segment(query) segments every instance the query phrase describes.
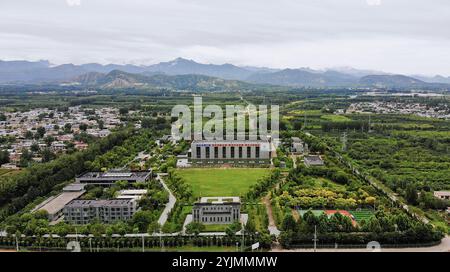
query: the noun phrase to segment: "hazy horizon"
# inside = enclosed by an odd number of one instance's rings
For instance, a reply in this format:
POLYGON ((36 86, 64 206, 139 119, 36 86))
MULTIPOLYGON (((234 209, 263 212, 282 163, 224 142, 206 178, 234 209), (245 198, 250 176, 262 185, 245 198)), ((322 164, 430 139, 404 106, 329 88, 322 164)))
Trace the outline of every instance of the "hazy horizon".
POLYGON ((265 0, 231 1, 174 0, 156 1, 132 0, 128 1, 110 0, 36 0, 31 3, 25 0, 3 0, 0 4, 0 40, 0 60, 47 60, 56 65, 69 63, 78 64, 88 63, 149 65, 174 59, 180 57, 202 63, 222 64, 229 63, 239 66, 251 66, 281 69, 307 67, 318 70, 341 67, 380 71, 397 74, 450 76, 450 32, 444 29, 450 24, 450 2, 443 0, 424 1, 418 0, 285 0, 273 1, 265 0))

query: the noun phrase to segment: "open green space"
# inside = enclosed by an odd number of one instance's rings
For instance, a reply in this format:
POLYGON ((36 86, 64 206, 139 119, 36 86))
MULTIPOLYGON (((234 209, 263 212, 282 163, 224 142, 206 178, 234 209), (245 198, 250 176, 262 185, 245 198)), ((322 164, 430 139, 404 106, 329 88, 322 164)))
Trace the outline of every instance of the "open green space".
POLYGON ((369 210, 357 210, 353 211, 350 211, 350 212, 354 217, 357 222, 361 222, 363 220, 367 221, 368 219, 374 215, 373 211, 369 210))
POLYGON ((225 232, 227 228, 230 225, 224 224, 205 224, 205 229, 202 231, 207 232, 225 232))
POLYGON ((351 121, 351 119, 345 116, 342 115, 338 115, 328 114, 326 115, 322 115, 321 118, 329 121, 336 122, 346 122, 351 121))
POLYGON ((11 175, 17 173, 21 172, 19 171, 21 170, 7 169, 0 169, 0 176, 7 175, 11 175))
POLYGON ((216 168, 200 168, 196 169, 182 169, 176 170, 176 173, 188 183, 193 188, 194 197, 209 196, 242 196, 246 193, 250 186, 257 183, 261 179, 268 175, 270 171, 269 169, 249 168, 228 168, 224 169, 216 168))

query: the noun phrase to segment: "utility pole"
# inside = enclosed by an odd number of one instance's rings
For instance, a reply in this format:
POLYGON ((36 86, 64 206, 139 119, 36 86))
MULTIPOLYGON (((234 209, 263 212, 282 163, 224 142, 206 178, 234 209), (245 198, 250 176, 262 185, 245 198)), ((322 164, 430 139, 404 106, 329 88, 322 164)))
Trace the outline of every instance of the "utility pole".
POLYGON ((342 138, 341 137, 342 147, 342 151, 346 151, 347 149, 347 132, 344 132, 342 138))
POLYGON ((18 235, 15 235, 16 241, 16 251, 19 252, 19 246, 18 235))
POLYGON ((243 223, 241 223, 242 227, 242 235, 243 233, 242 238, 242 242, 241 249, 242 253, 244 251, 245 237, 245 227, 243 223))
POLYGON ((92 238, 89 238, 89 240, 90 252, 94 252, 92 250, 92 238))
POLYGON ((304 122, 304 130, 306 130, 307 122, 307 116, 305 111, 304 122))
POLYGON ((314 234, 313 243, 314 241, 314 252, 316 252, 317 246, 317 240, 318 242, 317 235, 317 229, 315 224, 314 229, 315 229, 314 234))
POLYGON ((141 238, 142 236, 142 252, 145 252, 145 245, 144 234, 142 234, 141 238))

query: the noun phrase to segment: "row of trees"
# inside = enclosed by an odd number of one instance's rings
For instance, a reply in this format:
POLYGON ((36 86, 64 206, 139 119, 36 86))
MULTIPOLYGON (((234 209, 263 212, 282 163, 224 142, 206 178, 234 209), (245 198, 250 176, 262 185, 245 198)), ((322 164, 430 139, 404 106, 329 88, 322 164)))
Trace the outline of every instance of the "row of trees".
POLYGON ((324 214, 317 216, 310 211, 306 213, 296 222, 290 213, 286 215, 282 223, 282 229, 281 242, 283 246, 288 247, 300 244, 311 244, 312 238, 315 230, 321 243, 364 244, 374 240, 381 243, 404 244, 425 243, 436 242, 443 238, 443 233, 435 229, 429 224, 425 224, 410 217, 400 210, 392 211, 388 214, 381 207, 374 215, 366 220, 362 220, 359 225, 355 225, 349 217, 336 213, 330 217, 324 214))
POLYGON ((70 154, 63 155, 53 161, 46 163, 33 165, 14 175, 2 176, 0 182, 0 206, 2 207, 0 211, 0 220, 4 220, 7 216, 19 211, 39 196, 43 196, 49 193, 54 186, 72 179, 77 175, 87 170, 87 161, 93 161, 95 157, 106 152, 115 146, 122 144, 126 139, 133 135, 134 130, 130 129, 124 129, 124 130, 114 133, 92 145, 86 150, 70 154))

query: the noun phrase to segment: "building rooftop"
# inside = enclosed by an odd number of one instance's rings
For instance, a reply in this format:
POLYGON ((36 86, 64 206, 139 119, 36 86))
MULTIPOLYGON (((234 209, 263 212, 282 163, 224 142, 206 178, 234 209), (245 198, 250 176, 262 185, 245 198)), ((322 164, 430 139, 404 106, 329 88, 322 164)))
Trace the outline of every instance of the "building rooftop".
POLYGON ((97 180, 105 179, 109 180, 111 179, 115 179, 119 180, 122 178, 127 179, 140 178, 144 178, 150 175, 152 171, 110 171, 106 172, 87 172, 78 176, 77 178, 86 179, 99 179, 97 180))
POLYGON ((199 203, 217 204, 236 203, 240 203, 240 198, 238 197, 201 197, 199 203))
POLYGON ((36 210, 45 210, 50 214, 55 214, 57 213, 65 207, 65 205, 84 194, 85 190, 81 191, 71 192, 63 192, 57 196, 53 198, 49 199, 45 202, 44 202, 42 206, 37 208, 36 210))
POLYGON ((434 195, 437 196, 450 196, 450 191, 434 191, 434 195))
POLYGON ((86 185, 87 184, 77 183, 72 183, 68 185, 63 188, 63 191, 66 192, 73 192, 80 191, 84 190, 84 188, 86 185))
POLYGON ((322 159, 319 155, 308 155, 310 156, 305 156, 304 159, 305 164, 310 165, 324 165, 324 161, 322 159))
POLYGON ((107 200, 73 200, 65 206, 69 207, 73 207, 86 206, 92 207, 113 206, 121 206, 128 205, 134 200, 130 199, 111 199, 107 200))

